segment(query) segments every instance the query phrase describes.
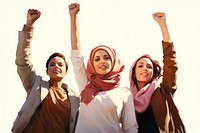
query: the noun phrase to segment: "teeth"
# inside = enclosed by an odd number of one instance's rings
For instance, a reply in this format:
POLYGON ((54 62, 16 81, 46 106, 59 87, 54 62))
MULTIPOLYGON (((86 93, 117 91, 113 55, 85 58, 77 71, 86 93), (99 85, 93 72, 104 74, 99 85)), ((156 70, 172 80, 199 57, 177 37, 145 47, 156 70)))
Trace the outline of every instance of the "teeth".
POLYGON ((144 73, 140 75, 146 76, 149 74, 144 73))
POLYGON ((59 70, 55 70, 52 72, 59 73, 61 72, 59 70))
POLYGON ((99 67, 101 68, 99 69, 106 69, 108 67, 104 65, 99 67))

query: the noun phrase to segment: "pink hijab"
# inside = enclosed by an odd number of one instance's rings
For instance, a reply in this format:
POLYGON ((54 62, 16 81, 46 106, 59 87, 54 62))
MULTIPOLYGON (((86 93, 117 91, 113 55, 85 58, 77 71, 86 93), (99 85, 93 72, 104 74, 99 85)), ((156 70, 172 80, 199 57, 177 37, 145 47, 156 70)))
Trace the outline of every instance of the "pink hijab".
POLYGON ((155 78, 152 82, 148 83, 148 84, 138 91, 137 87, 136 86, 136 85, 132 79, 132 71, 138 60, 144 57, 151 59, 150 55, 146 54, 142 56, 135 61, 133 63, 130 69, 129 77, 130 83, 130 88, 131 92, 133 95, 134 102, 136 113, 143 113, 147 108, 150 104, 151 97, 154 92, 155 89, 159 86, 158 79, 159 78, 155 78))
POLYGON ((104 45, 101 45, 96 47, 91 51, 90 56, 87 65, 87 75, 88 79, 90 82, 86 87, 81 93, 81 102, 83 102, 86 104, 90 103, 92 100, 99 92, 104 91, 110 90, 115 88, 119 86, 121 77, 120 74, 123 71, 124 67, 123 63, 117 58, 115 50, 109 47, 104 45), (110 72, 106 74, 102 75, 96 73, 93 64, 94 56, 97 50, 104 50, 110 55, 112 64, 112 68, 110 72))

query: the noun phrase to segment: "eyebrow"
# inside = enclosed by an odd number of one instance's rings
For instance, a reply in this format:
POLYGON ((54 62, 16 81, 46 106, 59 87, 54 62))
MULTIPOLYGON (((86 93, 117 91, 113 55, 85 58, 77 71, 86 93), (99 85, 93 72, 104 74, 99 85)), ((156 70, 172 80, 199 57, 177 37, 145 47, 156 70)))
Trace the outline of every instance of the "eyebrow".
POLYGON ((139 61, 138 60, 137 64, 145 64, 143 62, 139 61))
MULTIPOLYGON (((111 57, 110 56, 106 54, 104 55, 103 56, 103 57, 107 56, 111 57)), ((96 57, 100 57, 98 54, 97 56, 93 56, 96 57)))

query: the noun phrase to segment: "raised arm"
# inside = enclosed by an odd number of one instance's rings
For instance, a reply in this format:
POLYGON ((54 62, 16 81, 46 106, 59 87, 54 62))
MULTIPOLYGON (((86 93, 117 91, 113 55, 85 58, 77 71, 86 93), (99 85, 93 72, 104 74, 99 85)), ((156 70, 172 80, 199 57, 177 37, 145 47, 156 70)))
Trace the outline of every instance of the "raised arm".
POLYGON ((69 5, 70 22, 71 24, 71 46, 72 50, 79 50, 81 49, 80 45, 80 41, 78 27, 77 15, 80 9, 80 5, 76 3, 73 3, 69 5))
POLYGON ((27 13, 27 19, 26 26, 25 24, 22 31, 19 31, 18 43, 16 53, 16 58, 15 62, 17 66, 17 70, 18 74, 19 75, 24 87, 28 93, 29 93, 31 89, 36 78, 36 76, 35 72, 33 68, 33 66, 30 60, 31 41, 33 36, 33 25, 35 21, 39 18, 41 14, 40 11, 39 11, 35 9, 29 9, 27 13))
POLYGON ((164 43, 165 42, 171 42, 170 37, 167 26, 166 21, 166 17, 165 13, 161 12, 156 12, 152 14, 153 18, 159 25, 162 33, 164 43))
POLYGON ((174 44, 171 42, 170 37, 167 26, 166 21, 166 17, 165 13, 159 12, 157 12, 153 14, 153 17, 156 22, 157 21, 160 27, 162 33, 163 39, 163 43, 162 41, 163 47, 163 65, 164 63, 163 70, 163 86, 165 86, 161 88, 165 89, 168 93, 169 92, 173 94, 176 90, 177 89, 176 82, 176 73, 178 68, 177 66, 176 57, 176 53, 174 49, 174 44))
POLYGON ((80 50, 81 50, 79 34, 78 27, 77 15, 80 9, 80 5, 76 3, 73 3, 68 6, 69 8, 70 19, 71 27, 71 49, 72 47, 71 58, 70 56, 73 65, 73 69, 74 71, 76 80, 79 87, 79 91, 82 92, 82 91, 88 83, 88 81, 86 72, 86 68, 85 68, 83 55, 82 55, 80 50))

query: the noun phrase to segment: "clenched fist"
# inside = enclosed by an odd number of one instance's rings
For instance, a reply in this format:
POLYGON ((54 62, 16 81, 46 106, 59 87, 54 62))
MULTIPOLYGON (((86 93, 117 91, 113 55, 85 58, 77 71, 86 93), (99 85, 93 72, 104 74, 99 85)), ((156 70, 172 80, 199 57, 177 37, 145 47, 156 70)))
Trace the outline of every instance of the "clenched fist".
POLYGON ((167 22, 166 21, 166 16, 164 12, 156 12, 152 14, 154 20, 159 23, 159 24, 167 22))
POLYGON ((29 9, 27 13, 27 20, 26 25, 33 26, 34 22, 40 17, 41 13, 41 12, 36 9, 29 9))
POLYGON ((73 3, 68 6, 70 15, 72 16, 77 14, 78 13, 80 9, 80 5, 76 3, 73 3))

